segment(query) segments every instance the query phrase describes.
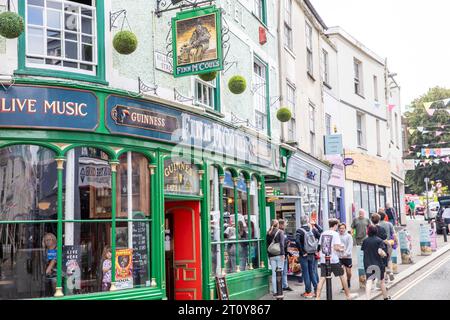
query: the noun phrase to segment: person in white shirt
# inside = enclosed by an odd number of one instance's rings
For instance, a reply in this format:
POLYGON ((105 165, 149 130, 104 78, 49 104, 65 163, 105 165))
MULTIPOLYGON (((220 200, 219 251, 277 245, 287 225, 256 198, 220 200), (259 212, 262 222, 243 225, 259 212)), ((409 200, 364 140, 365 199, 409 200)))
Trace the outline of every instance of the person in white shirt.
POLYGON ((342 244, 339 235, 336 231, 339 225, 339 221, 336 219, 329 219, 329 229, 321 234, 319 242, 319 250, 321 251, 320 260, 321 275, 318 286, 316 296, 316 300, 320 300, 322 288, 326 280, 326 256, 330 256, 331 268, 331 273, 340 278, 347 300, 351 300, 357 297, 357 294, 351 294, 348 287, 344 270, 339 260, 339 253, 345 252, 345 248, 342 244))
POLYGON ((442 217, 444 221, 444 222, 447 226, 449 231, 450 231, 450 206, 446 206, 446 207, 443 212, 442 217))
POLYGON ((346 224, 342 223, 339 226, 339 233, 341 242, 344 246, 344 251, 339 253, 340 263, 344 267, 347 278, 347 283, 349 290, 351 288, 352 266, 352 259, 353 241, 353 237, 347 232, 347 228, 346 224))

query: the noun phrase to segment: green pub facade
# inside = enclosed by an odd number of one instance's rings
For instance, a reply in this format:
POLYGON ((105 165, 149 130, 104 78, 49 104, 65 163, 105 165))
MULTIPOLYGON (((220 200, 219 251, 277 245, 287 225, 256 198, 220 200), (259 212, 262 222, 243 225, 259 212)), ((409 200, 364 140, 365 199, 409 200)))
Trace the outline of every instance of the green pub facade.
MULTIPOLYGON (((225 276, 231 299, 256 299, 267 293, 270 273, 267 263, 265 235, 269 221, 266 213, 265 182, 285 181, 289 153, 277 143, 277 125, 271 125, 270 107, 263 110, 263 126, 257 130, 240 127, 226 115, 237 111, 234 101, 247 101, 250 91, 239 97, 225 98, 224 81, 232 75, 223 72, 210 84, 193 77, 176 78, 159 61, 163 38, 155 31, 159 25, 166 27, 170 17, 158 17, 156 1, 137 1, 124 6, 118 1, 27 0, 15 2, 18 13, 25 18, 25 32, 16 40, 0 39, 0 59, 7 62, 3 66, 0 93, 0 299, 217 299, 215 276, 225 276), (140 41, 140 48, 130 56, 120 56, 112 50, 109 14, 121 9, 126 9, 140 41), (141 80, 153 85, 153 95, 142 91, 141 80), (140 24, 139 12, 145 12, 148 21, 140 24)), ((269 87, 269 60, 266 71, 257 73, 267 80, 258 89, 268 99, 276 88, 269 87)), ((253 61, 261 66, 261 54, 253 61)), ((255 112, 251 103, 245 111, 255 112)), ((240 45, 235 38, 234 50, 240 45)), ((0 0, 0 11, 6 9, 0 0)))

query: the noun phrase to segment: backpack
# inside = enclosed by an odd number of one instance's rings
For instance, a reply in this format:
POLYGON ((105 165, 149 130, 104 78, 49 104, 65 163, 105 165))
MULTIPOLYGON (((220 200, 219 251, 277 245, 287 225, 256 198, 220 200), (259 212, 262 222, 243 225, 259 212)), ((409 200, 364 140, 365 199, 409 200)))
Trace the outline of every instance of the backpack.
POLYGON ((317 252, 318 248, 318 241, 315 236, 311 227, 309 231, 303 230, 305 229, 300 228, 299 230, 301 230, 304 234, 304 250, 309 254, 314 254, 317 252))
POLYGON ((277 256, 281 255, 281 248, 280 243, 276 243, 275 240, 277 236, 280 231, 279 229, 274 236, 271 243, 268 248, 267 250, 269 254, 274 255, 272 256, 277 256))

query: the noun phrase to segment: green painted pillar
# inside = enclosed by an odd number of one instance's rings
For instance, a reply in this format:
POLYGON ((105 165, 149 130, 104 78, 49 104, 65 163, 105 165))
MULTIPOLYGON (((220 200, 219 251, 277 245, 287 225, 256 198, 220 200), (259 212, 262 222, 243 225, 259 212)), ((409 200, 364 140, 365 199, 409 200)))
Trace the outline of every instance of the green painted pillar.
POLYGON ((202 246, 202 274, 203 300, 212 300, 211 294, 209 291, 209 280, 211 273, 212 266, 211 263, 211 242, 210 219, 209 209, 210 207, 210 194, 208 186, 209 178, 208 164, 205 162, 202 166, 202 170, 199 171, 199 175, 201 180, 200 185, 201 194, 203 198, 201 202, 201 220, 202 240, 201 238, 202 246))
POLYGON ((149 164, 150 182, 150 197, 151 205, 150 203, 151 211, 150 216, 152 221, 150 225, 150 238, 147 242, 147 250, 148 258, 150 258, 150 262, 148 264, 148 273, 151 279, 151 287, 156 287, 157 285, 154 264, 156 261, 155 250, 152 250, 152 246, 155 242, 154 237, 156 233, 154 232, 152 227, 153 225, 153 218, 156 212, 157 212, 156 199, 157 192, 155 192, 156 188, 155 180, 155 173, 157 166, 153 164, 149 164))
POLYGON ((111 241, 112 255, 111 262, 112 260, 111 275, 111 286, 110 291, 116 291, 116 261, 116 226, 117 204, 117 194, 116 190, 117 180, 117 168, 120 162, 114 161, 110 161, 111 169, 111 184, 112 202, 111 206, 112 216, 112 224, 111 241))
POLYGON ((57 279, 56 290, 54 296, 56 297, 60 297, 64 296, 62 288, 62 254, 63 232, 63 182, 64 158, 56 158, 57 166, 57 178, 58 182, 57 191, 57 220, 58 218, 57 227, 57 279))
POLYGON ((233 177, 234 185, 234 205, 235 225, 236 245, 235 251, 236 253, 236 258, 235 256, 236 262, 236 272, 240 272, 239 259, 239 242, 238 244, 239 236, 239 232, 238 225, 239 227, 238 214, 238 195, 237 186, 239 179, 239 177, 235 177, 234 179, 233 177))
POLYGON ((249 270, 253 269, 251 258, 252 247, 255 243, 251 242, 252 238, 251 213, 251 201, 250 188, 251 184, 250 180, 246 181, 247 187, 247 210, 248 220, 247 218, 248 224, 248 239, 249 241, 247 246, 248 250, 248 258, 247 256, 249 270))
POLYGON ((260 210, 261 232, 262 238, 260 252, 261 261, 260 262, 260 266, 261 268, 265 268, 269 267, 265 265, 265 260, 266 262, 268 258, 267 253, 267 250, 264 249, 267 247, 266 241, 266 237, 267 225, 265 210, 266 212, 266 203, 265 188, 265 184, 264 177, 262 177, 260 182, 258 183, 259 205, 260 210))
POLYGON ((153 226, 154 234, 152 247, 154 251, 154 255, 155 259, 153 265, 155 266, 155 270, 154 274, 156 278, 157 286, 163 290, 165 297, 166 295, 165 261, 165 251, 164 247, 165 231, 164 193, 164 161, 165 155, 158 151, 157 154, 157 167, 155 175, 155 211, 153 217, 153 226))

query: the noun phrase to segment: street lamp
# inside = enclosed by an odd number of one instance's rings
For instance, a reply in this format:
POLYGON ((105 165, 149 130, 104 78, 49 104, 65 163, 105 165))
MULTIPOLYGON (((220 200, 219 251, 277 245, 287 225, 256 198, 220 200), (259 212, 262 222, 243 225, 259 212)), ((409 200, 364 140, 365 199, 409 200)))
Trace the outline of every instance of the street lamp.
POLYGON ((424 181, 426 185, 426 199, 427 207, 426 212, 427 210, 426 216, 426 220, 429 221, 430 214, 429 209, 429 201, 428 196, 429 198, 428 183, 430 182, 430 178, 426 177, 424 180, 424 181))

